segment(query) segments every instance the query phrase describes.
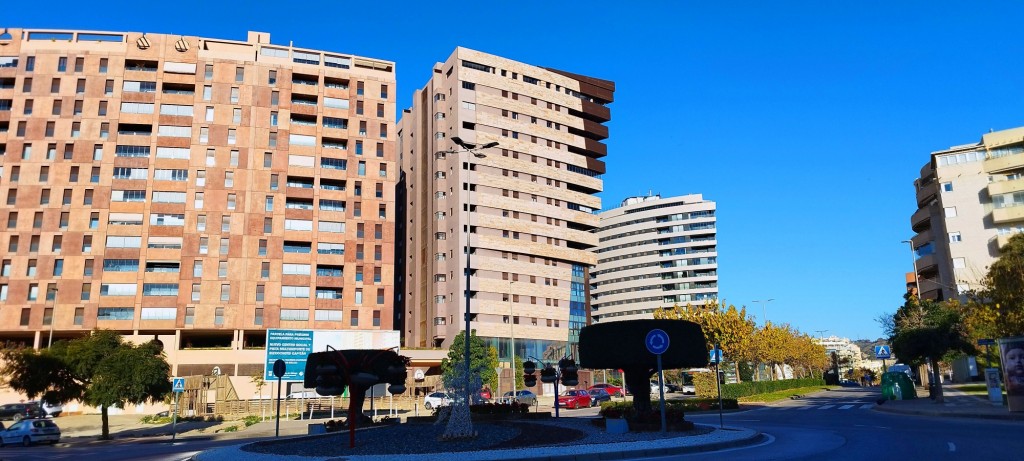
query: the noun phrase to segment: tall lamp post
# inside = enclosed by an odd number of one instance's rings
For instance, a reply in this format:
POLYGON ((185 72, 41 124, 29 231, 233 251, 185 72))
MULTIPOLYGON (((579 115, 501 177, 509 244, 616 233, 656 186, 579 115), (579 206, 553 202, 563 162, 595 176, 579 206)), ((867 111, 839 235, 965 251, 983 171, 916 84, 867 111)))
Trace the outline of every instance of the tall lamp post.
MULTIPOLYGON (((466 208, 467 218, 466 222, 467 232, 465 279, 466 284, 465 291, 465 329, 464 344, 465 388, 467 405, 471 402, 470 387, 470 362, 471 310, 470 302, 471 264, 472 246, 470 234, 472 229, 470 222, 471 218, 472 196, 473 185, 467 178, 467 193, 466 208)), ((478 150, 496 147, 499 142, 492 142, 479 146, 465 142, 460 137, 452 137, 452 141, 462 149, 460 150, 451 149, 443 152, 451 154, 471 153, 476 159, 487 157, 478 150)), ((472 163, 467 169, 472 172, 472 163)))
POLYGON ((913 265, 914 271, 914 277, 916 292, 917 290, 916 296, 920 302, 922 294, 920 286, 919 276, 916 263, 917 259, 916 254, 912 240, 904 240, 900 243, 908 243, 912 256, 913 265))
POLYGON ((512 288, 514 281, 509 281, 509 289, 508 293, 509 299, 509 313, 510 335, 510 360, 512 376, 512 382, 511 386, 512 392, 512 400, 516 402, 516 382, 517 384, 516 367, 514 329, 513 301, 512 288))
POLYGON ((766 304, 774 300, 772 297, 771 299, 761 300, 755 300, 751 302, 757 303, 761 303, 762 305, 763 313, 762 320, 765 326, 767 325, 766 310, 766 304))

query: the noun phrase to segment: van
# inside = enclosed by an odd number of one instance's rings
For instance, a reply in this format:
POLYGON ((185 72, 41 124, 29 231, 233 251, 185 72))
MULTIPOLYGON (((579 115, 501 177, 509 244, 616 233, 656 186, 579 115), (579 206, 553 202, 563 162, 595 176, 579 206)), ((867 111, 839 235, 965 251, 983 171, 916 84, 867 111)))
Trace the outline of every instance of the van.
POLYGON ((285 399, 304 399, 317 398, 322 397, 313 390, 305 390, 307 391, 294 392, 287 395, 285 399))

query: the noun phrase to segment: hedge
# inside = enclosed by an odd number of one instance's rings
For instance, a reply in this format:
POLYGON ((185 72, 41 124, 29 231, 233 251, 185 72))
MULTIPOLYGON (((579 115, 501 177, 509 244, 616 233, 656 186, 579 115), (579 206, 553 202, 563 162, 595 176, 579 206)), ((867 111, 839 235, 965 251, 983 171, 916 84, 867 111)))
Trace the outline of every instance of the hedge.
MULTIPOLYGON (((825 386, 824 380, 817 378, 798 379, 767 381, 754 381, 722 385, 722 397, 734 399, 748 396, 804 387, 825 386)), ((718 397, 714 373, 695 373, 693 377, 697 395, 701 397, 718 397)))
MULTIPOLYGON (((666 400, 666 412, 669 419, 675 418, 681 420, 685 412, 717 410, 719 404, 717 397, 713 399, 692 398, 677 400, 666 400)), ((626 401, 612 401, 601 404, 600 416, 619 418, 624 417, 628 419, 634 417, 634 410, 632 402, 626 401)), ((738 409, 738 403, 736 399, 722 399, 722 409, 738 409)), ((652 412, 660 413, 659 400, 652 400, 652 412)))

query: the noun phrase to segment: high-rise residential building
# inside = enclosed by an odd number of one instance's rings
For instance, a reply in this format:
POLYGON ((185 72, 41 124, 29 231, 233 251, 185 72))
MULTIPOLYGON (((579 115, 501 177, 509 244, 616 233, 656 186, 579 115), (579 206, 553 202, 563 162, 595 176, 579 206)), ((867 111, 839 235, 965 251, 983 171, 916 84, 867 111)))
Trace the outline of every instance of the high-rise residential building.
POLYGON ((587 269, 597 261, 592 249, 597 245, 598 208, 607 147, 601 141, 607 137, 614 82, 535 66, 459 47, 445 62, 436 64, 430 81, 414 94, 413 107, 405 111, 399 124, 399 160, 402 170, 399 187, 397 271, 405 277, 397 282, 396 320, 406 347, 447 347, 464 326, 465 295, 468 288, 473 331, 497 348, 501 361, 509 361, 511 337, 518 357, 550 358, 570 353, 587 316, 587 269), (471 255, 469 288, 464 273, 471 255), (468 153, 459 143, 479 147, 468 153), (497 147, 479 148, 496 141, 497 147))
POLYGON ((594 322, 653 318, 653 311, 674 306, 701 305, 719 296, 717 266, 716 203, 696 194, 664 198, 657 195, 631 197, 623 200, 620 207, 601 212, 596 267, 591 274, 592 317, 594 322))
POLYGON ((1010 236, 1024 231, 1024 127, 985 133, 979 142, 956 146, 932 153, 928 163, 921 168, 920 177, 914 181, 918 207, 911 217, 911 227, 915 234, 911 241, 914 253, 914 267, 922 298, 940 300, 958 297, 968 290, 977 289, 989 266, 999 255, 999 249, 1006 244, 1010 236))
POLYGON ((393 62, 274 44, 267 33, 250 32, 246 41, 141 33, 11 29, 0 38, 0 192, 3 201, 0 230, 0 339, 44 348, 53 340, 80 336, 95 328, 113 329, 135 339, 161 339, 176 376, 210 374, 213 366, 226 375, 249 376, 262 370, 267 328, 392 330, 394 189, 398 174, 395 159, 395 78, 393 62))

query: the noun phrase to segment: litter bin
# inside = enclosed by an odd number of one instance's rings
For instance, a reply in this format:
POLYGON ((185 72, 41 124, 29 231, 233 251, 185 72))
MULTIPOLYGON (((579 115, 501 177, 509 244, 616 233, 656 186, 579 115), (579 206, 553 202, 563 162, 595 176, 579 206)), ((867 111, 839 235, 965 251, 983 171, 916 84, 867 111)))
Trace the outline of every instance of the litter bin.
POLYGON ((882 375, 881 384, 883 398, 890 400, 901 400, 917 398, 916 391, 913 383, 905 373, 901 372, 887 372, 882 375))
POLYGON ((308 430, 307 434, 310 435, 319 434, 323 434, 327 433, 325 423, 316 423, 314 424, 308 424, 308 430))

